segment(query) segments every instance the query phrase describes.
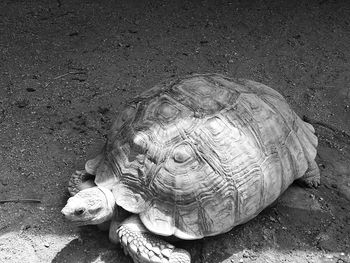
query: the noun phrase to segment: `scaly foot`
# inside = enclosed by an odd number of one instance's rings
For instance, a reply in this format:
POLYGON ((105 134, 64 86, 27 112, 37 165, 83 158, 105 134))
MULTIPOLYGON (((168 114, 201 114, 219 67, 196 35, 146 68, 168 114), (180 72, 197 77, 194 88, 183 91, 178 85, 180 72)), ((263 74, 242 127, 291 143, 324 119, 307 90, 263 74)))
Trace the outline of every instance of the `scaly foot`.
POLYGON ((315 161, 313 161, 310 166, 308 170, 306 171, 305 175, 298 179, 298 182, 302 185, 311 188, 317 188, 320 184, 320 172, 318 167, 315 161))
POLYGON ((84 170, 80 171, 77 171, 73 174, 71 175, 68 186, 68 190, 71 196, 73 196, 81 190, 96 186, 93 180, 94 178, 94 176, 90 174, 89 174, 84 170))
POLYGON ((124 252, 130 255, 133 259, 135 263, 191 263, 190 255, 188 252, 182 249, 175 248, 174 246, 163 240, 159 237, 151 233, 146 229, 137 215, 133 215, 124 221, 119 228, 116 233, 124 250, 124 252))

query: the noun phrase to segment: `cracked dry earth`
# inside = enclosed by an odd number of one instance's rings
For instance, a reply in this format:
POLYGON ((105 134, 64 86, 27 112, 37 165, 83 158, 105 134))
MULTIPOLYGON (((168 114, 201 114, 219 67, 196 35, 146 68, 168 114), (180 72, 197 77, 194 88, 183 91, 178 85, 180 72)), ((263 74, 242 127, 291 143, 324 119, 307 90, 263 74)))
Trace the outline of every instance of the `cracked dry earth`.
POLYGON ((18 263, 57 262, 110 262, 131 263, 120 248, 109 243, 107 234, 92 226, 78 228, 68 224, 59 213, 68 197, 66 187, 69 176, 76 169, 81 169, 85 161, 95 155, 103 144, 106 132, 112 120, 125 105, 125 101, 162 80, 195 72, 214 72, 251 79, 267 84, 282 93, 296 112, 315 125, 319 141, 317 161, 321 170, 321 186, 317 189, 305 189, 293 184, 273 205, 251 221, 234 229, 228 233, 194 242, 180 242, 178 246, 188 249, 195 263, 264 262, 350 262, 350 10, 350 2, 326 0, 297 1, 242 1, 186 0, 124 1, 18 1, 2 0, 0 4, 0 250, 0 262, 18 263))

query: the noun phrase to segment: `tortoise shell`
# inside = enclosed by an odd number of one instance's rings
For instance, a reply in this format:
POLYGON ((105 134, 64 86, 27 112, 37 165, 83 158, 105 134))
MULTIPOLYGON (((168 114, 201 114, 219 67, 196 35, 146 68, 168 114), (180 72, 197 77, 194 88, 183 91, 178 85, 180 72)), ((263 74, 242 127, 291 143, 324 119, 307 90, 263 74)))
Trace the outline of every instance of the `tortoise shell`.
POLYGON ((158 85, 132 100, 113 124, 102 154, 95 161, 96 184, 110 189, 114 194, 117 204, 126 210, 139 215, 143 223, 151 232, 165 236, 174 235, 182 239, 196 239, 229 231, 235 226, 248 221, 273 202, 294 180, 303 176, 316 155, 317 138, 311 125, 302 121, 288 105, 284 98, 276 91, 260 83, 243 79, 232 79, 216 74, 195 75, 158 85))

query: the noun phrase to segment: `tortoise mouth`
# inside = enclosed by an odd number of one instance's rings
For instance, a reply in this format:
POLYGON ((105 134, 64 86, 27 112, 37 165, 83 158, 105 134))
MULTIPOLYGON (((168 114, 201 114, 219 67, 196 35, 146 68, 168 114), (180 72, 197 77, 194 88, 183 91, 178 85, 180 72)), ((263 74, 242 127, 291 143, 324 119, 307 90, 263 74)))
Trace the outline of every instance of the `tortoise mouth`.
POLYGON ((73 210, 66 206, 61 210, 61 212, 65 218, 67 220, 71 222, 83 223, 87 220, 89 219, 85 218, 84 219, 84 215, 85 211, 82 209, 75 209, 73 210))

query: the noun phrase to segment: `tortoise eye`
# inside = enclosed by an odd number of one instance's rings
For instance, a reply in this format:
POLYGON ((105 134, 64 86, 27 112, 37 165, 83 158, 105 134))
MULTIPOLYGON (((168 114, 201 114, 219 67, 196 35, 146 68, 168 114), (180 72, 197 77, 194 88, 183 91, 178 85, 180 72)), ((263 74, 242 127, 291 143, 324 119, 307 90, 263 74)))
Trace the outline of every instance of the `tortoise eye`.
POLYGON ((74 214, 78 216, 82 215, 85 211, 85 209, 83 208, 78 208, 80 209, 76 209, 74 212, 74 214))
POLYGON ((173 157, 175 161, 175 162, 179 163, 183 163, 190 159, 192 155, 192 151, 190 147, 187 145, 181 145, 174 149, 173 157))

